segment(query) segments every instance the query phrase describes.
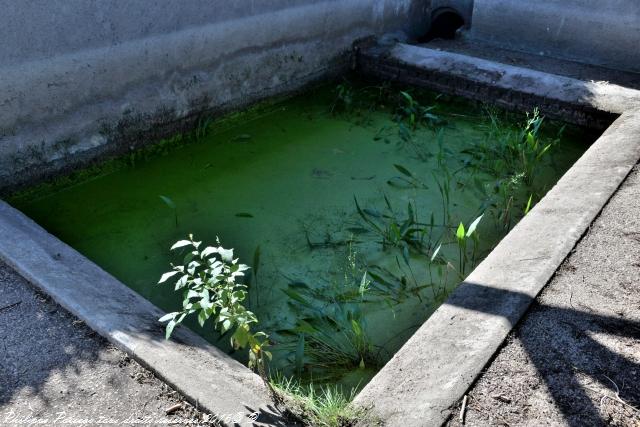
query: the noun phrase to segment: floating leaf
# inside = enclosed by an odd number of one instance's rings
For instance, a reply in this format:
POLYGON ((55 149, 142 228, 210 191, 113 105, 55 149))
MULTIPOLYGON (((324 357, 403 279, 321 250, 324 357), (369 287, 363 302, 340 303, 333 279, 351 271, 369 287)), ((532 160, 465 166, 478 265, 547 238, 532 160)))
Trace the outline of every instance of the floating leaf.
POLYGON ((402 189, 409 189, 414 187, 414 184, 411 182, 402 177, 393 177, 387 181, 387 184, 392 187, 402 189))
POLYGON ((294 300, 299 302, 305 305, 310 306, 309 302, 300 294, 297 292, 291 289, 283 289, 282 292, 283 292, 288 296, 294 300))
POLYGON ((288 286, 293 287, 307 289, 309 289, 309 287, 306 283, 298 281, 294 282, 290 282, 288 286))
POLYGON ((409 170, 402 166, 397 164, 392 165, 401 173, 412 178, 415 176, 409 171, 409 170))
POLYGON ((383 215, 378 211, 374 209, 366 208, 362 210, 364 211, 363 212, 370 216, 377 218, 381 218, 383 215))

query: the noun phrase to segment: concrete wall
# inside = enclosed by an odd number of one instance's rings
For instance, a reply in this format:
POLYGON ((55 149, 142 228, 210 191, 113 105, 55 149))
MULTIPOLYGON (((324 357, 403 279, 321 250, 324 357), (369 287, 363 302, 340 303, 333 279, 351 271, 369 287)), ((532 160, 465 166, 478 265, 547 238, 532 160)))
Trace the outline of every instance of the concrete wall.
POLYGON ((347 64, 345 57, 356 38, 402 29, 415 36, 425 30, 429 8, 429 0, 163 0, 139 2, 120 0, 0 0, 0 161, 0 189, 64 170, 106 154, 127 151, 146 141, 163 136, 193 122, 200 112, 237 107, 266 96, 296 89, 313 80, 342 70, 347 64))
POLYGON ((586 62, 618 69, 640 72, 640 1, 633 0, 475 0, 471 36, 477 38, 524 51, 586 62))

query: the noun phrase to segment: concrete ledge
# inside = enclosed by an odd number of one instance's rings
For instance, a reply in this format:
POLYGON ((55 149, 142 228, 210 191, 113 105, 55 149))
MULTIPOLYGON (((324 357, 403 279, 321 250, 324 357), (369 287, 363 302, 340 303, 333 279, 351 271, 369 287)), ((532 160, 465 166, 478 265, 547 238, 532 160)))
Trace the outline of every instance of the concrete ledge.
POLYGON ((626 111, 640 108, 640 97, 638 91, 602 82, 588 82, 458 54, 405 44, 398 44, 391 47, 371 46, 360 46, 358 57, 358 68, 362 73, 385 79, 395 80, 477 100, 486 101, 510 109, 529 109, 539 106, 546 115, 581 125, 604 130, 616 117, 626 111))
POLYGON ((443 423, 511 331, 640 158, 640 111, 637 107, 640 92, 607 84, 591 84, 580 81, 463 56, 404 45, 399 45, 383 53, 377 48, 363 54, 365 64, 378 57, 389 67, 374 69, 373 74, 460 94, 472 94, 476 99, 497 89, 510 98, 499 98, 497 102, 520 108, 521 103, 544 99, 547 106, 554 103, 565 104, 570 118, 578 121, 603 113, 612 114, 625 111, 589 149, 536 206, 499 244, 359 394, 355 403, 370 410, 390 426, 435 426, 443 423), (572 115, 571 108, 587 115, 572 115), (428 80, 435 75, 436 81, 428 80))
POLYGON ((266 386, 258 376, 186 328, 177 328, 170 341, 164 340, 164 328, 157 320, 164 312, 101 269, 82 255, 47 232, 34 222, 4 202, 0 201, 0 258, 24 277, 119 348, 127 352, 182 394, 229 425, 254 425, 248 415, 257 414, 257 425, 271 425, 279 418, 279 413, 272 405, 266 386))

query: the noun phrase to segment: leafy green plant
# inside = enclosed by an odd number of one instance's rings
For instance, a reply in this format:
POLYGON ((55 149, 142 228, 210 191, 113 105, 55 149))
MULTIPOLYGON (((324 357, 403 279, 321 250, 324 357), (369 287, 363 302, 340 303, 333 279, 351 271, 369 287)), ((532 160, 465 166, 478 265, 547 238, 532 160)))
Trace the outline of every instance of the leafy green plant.
POLYGON ((410 188, 415 189, 423 189, 425 190, 429 188, 417 175, 410 171, 405 167, 399 164, 393 164, 394 168, 401 173, 401 176, 393 177, 387 181, 387 184, 393 187, 402 189, 406 189, 410 188))
POLYGON ((540 134, 544 119, 536 108, 532 113, 528 114, 523 126, 516 128, 502 122, 495 111, 487 110, 488 123, 486 140, 461 152, 469 156, 464 166, 494 180, 492 195, 487 193, 485 205, 491 206, 492 213, 505 229, 509 229, 522 213, 518 207, 525 205, 524 210, 527 214, 531 206, 527 199, 532 200, 534 195, 538 193, 536 186, 536 178, 547 162, 546 158, 553 147, 559 140, 564 128, 559 129, 556 139, 545 138, 540 134))
MULTIPOLYGON (((540 136, 540 130, 545 118, 539 115, 539 110, 535 109, 532 113, 528 113, 525 123, 518 129, 514 129, 510 126, 502 123, 495 112, 488 111, 489 121, 486 141, 462 152, 472 157, 471 166, 492 176, 508 179, 519 174, 524 184, 528 186, 533 185, 535 178, 541 167, 543 159, 547 156, 552 147, 557 143, 558 139, 549 141, 540 136)), ((560 129, 559 136, 564 131, 560 129)))
POLYGON ((456 240, 459 250, 459 272, 462 277, 464 277, 469 265, 475 266, 476 262, 477 249, 479 245, 479 233, 476 231, 479 224, 483 217, 483 215, 479 215, 466 229, 463 223, 461 221, 456 231, 456 240), (471 243, 472 254, 469 257, 468 250, 471 243))
POLYGON ((367 226, 372 232, 380 236, 382 247, 409 247, 419 251, 423 249, 426 230, 418 221, 416 212, 410 201, 407 205, 406 216, 401 219, 397 216, 390 203, 387 197, 385 196, 386 209, 385 214, 370 208, 361 208, 356 198, 354 197, 357 212, 363 221, 363 225, 367 226))
POLYGON ((249 367, 258 369, 263 375, 266 359, 271 359, 271 353, 265 349, 269 346, 268 337, 265 333, 252 331, 252 327, 258 323, 257 317, 242 305, 247 295, 246 286, 237 282, 249 268, 234 258, 233 249, 224 249, 217 240, 218 246, 208 246, 200 250, 202 242, 194 240, 193 236, 189 235, 188 239, 177 241, 170 250, 187 249, 182 265, 172 265, 171 271, 164 273, 158 283, 162 284, 175 277, 175 291, 182 291, 183 306, 181 310, 167 314, 158 320, 162 322, 168 322, 166 326, 166 340, 170 337, 175 327, 181 323, 188 316, 196 314, 199 325, 203 327, 208 320, 212 320, 214 328, 224 334, 228 332, 231 334, 230 341, 234 349, 249 348, 249 367))
POLYGON ((451 187, 452 177, 447 167, 442 166, 439 174, 434 173, 433 176, 434 180, 436 183, 441 197, 442 213, 442 219, 443 223, 448 224, 451 218, 450 210, 451 200, 451 187))
POLYGON ((406 122, 412 130, 416 130, 419 124, 424 124, 433 126, 441 124, 443 121, 439 116, 434 113, 436 106, 423 106, 413 97, 407 91, 400 91, 400 96, 401 100, 397 108, 396 115, 396 121, 399 123, 406 122))
POLYGON ((213 127, 214 122, 211 117, 201 117, 198 121, 196 127, 193 132, 196 139, 201 139, 208 135, 211 131, 213 127))
POLYGON ((337 85, 335 89, 336 96, 332 104, 330 109, 331 113, 343 112, 347 112, 351 111, 354 105, 355 91, 353 87, 347 80, 337 85))
POLYGON ((533 194, 531 194, 528 200, 524 210, 524 215, 527 215, 529 212, 532 206, 533 196, 533 194))
POLYGON ((401 144, 412 149, 416 156, 419 160, 426 161, 434 155, 425 147, 424 134, 421 141, 416 139, 416 131, 418 127, 423 125, 435 129, 444 124, 444 120, 435 114, 436 106, 433 105, 426 107, 422 105, 406 91, 400 91, 398 105, 394 116, 394 120, 397 124, 398 130, 398 136, 401 144))
POLYGON ((289 340, 287 344, 281 344, 280 349, 287 347, 294 356, 291 362, 299 376, 312 376, 316 381, 324 379, 329 380, 347 372, 368 367, 380 367, 381 363, 366 332, 366 325, 362 309, 364 305, 378 300, 370 299, 370 293, 375 292, 384 298, 384 291, 380 289, 373 289, 368 274, 357 265, 356 253, 349 244, 343 279, 335 279, 326 285, 310 286, 302 282, 292 282, 283 292, 288 298, 288 302, 296 316, 295 326, 277 331, 280 336, 289 340))

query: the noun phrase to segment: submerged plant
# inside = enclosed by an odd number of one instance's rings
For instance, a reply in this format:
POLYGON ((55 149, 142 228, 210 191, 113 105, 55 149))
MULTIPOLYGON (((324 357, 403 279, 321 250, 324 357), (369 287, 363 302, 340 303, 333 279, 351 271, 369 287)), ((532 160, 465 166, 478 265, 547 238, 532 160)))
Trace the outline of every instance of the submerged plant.
POLYGON ((381 243, 383 248, 389 247, 410 247, 418 250, 422 249, 424 242, 424 229, 418 222, 416 213, 411 203, 407 204, 407 214, 406 218, 399 219, 396 215, 387 197, 385 195, 385 202, 387 207, 387 211, 382 213, 376 210, 368 208, 361 208, 356 198, 354 197, 357 212, 363 221, 363 225, 367 226, 370 230, 381 238, 381 243))
MULTIPOLYGON (((406 251, 410 250, 419 253, 426 254, 432 249, 434 228, 448 228, 442 224, 436 224, 433 215, 428 223, 420 221, 414 199, 410 200, 407 204, 405 210, 394 208, 386 194, 384 198, 385 207, 383 212, 370 208, 362 208, 354 196, 356 210, 363 223, 363 227, 381 238, 380 242, 383 249, 391 247, 406 251)), ((428 187, 420 182, 418 188, 425 189, 428 187)))
POLYGON ((358 267, 355 252, 350 244, 342 279, 333 279, 328 285, 310 286, 302 282, 292 282, 283 292, 289 298, 288 302, 297 317, 294 327, 279 330, 278 334, 289 339, 289 345, 293 358, 291 362, 299 376, 303 375, 312 377, 317 381, 332 378, 353 370, 363 369, 367 367, 380 367, 381 363, 368 335, 363 310, 363 305, 374 301, 368 298, 370 292, 381 291, 372 287, 372 283, 366 272, 358 267))
POLYGON ((411 130, 416 130, 419 124, 424 124, 433 126, 441 124, 444 121, 434 112, 436 108, 435 105, 429 106, 423 106, 415 98, 405 91, 400 91, 401 100, 399 103, 396 113, 396 121, 400 123, 404 122, 408 124, 411 130))
MULTIPOLYGON (((546 141, 540 136, 540 130, 545 118, 539 115, 539 110, 535 109, 532 114, 527 113, 527 119, 521 128, 515 130, 501 122, 498 118, 496 113, 489 111, 490 125, 488 131, 488 137, 484 144, 478 144, 462 153, 469 154, 472 158, 471 166, 488 173, 493 176, 507 178, 517 175, 521 175, 523 181, 527 186, 531 186, 542 165, 542 161, 549 151, 558 140, 546 141)), ((561 128, 559 135, 563 132, 561 128)))
POLYGON ((538 193, 535 180, 546 163, 546 158, 562 134, 564 128, 561 128, 556 139, 550 140, 541 136, 541 130, 544 120, 537 109, 528 115, 522 127, 516 129, 502 122, 495 111, 488 110, 489 124, 487 128, 487 139, 461 152, 469 156, 465 163, 465 167, 485 175, 494 180, 492 194, 485 194, 485 204, 492 207, 493 214, 497 220, 505 229, 509 229, 517 217, 521 215, 520 206, 525 205, 525 215, 532 206, 526 199, 533 200, 533 196, 538 193))
POLYGON ((175 223, 176 229, 178 226, 178 222, 177 207, 176 205, 172 199, 168 197, 163 195, 159 195, 159 197, 164 203, 164 204, 172 210, 174 214, 175 223))
POLYGON ((355 91, 353 86, 346 80, 336 86, 335 91, 335 99, 331 105, 330 112, 332 113, 345 112, 349 112, 353 107, 355 95, 355 91))
POLYGON ((257 317, 242 305, 247 295, 246 286, 237 282, 249 268, 233 257, 233 249, 224 249, 217 240, 218 246, 208 246, 199 251, 202 242, 195 241, 190 234, 187 240, 181 240, 172 245, 171 250, 188 249, 182 265, 172 265, 172 270, 163 274, 158 283, 162 284, 175 277, 179 277, 175 283, 175 290, 183 292, 183 306, 181 310, 167 314, 158 320, 162 322, 168 322, 166 326, 166 340, 170 337, 175 327, 181 323, 187 316, 196 314, 198 322, 201 327, 211 318, 214 328, 224 334, 229 332, 231 345, 234 349, 249 348, 249 367, 258 369, 261 375, 265 374, 265 359, 271 359, 271 353, 265 349, 269 346, 268 337, 264 332, 253 332, 252 327, 258 323, 257 317))

